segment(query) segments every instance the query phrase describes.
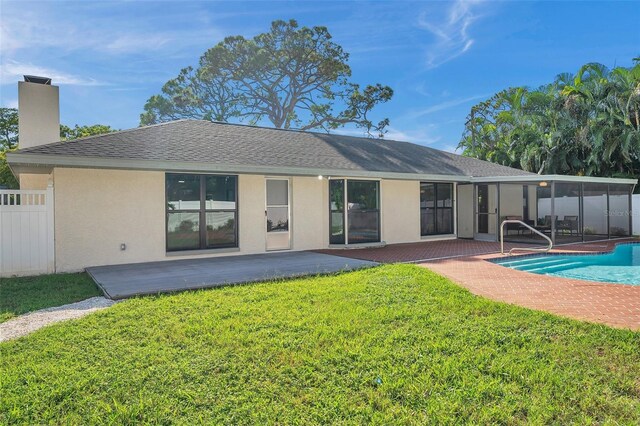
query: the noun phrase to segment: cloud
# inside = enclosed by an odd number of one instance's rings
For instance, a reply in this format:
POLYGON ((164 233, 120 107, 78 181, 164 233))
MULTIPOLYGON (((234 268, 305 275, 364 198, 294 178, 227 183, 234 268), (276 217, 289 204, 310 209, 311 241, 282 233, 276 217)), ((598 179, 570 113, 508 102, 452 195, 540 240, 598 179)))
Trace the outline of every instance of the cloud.
POLYGON ((10 108, 17 109, 18 107, 18 99, 9 99, 11 100, 7 100, 3 101, 2 106, 5 108, 10 108))
POLYGON ((401 130, 390 126, 386 135, 385 133, 385 139, 409 142, 425 145, 432 144, 440 141, 441 137, 432 135, 432 131, 436 128, 434 124, 411 130, 401 130))
POLYGON ((10 60, 2 63, 2 68, 0 72, 0 81, 2 85, 13 84, 22 79, 23 75, 32 75, 43 76, 51 78, 54 84, 82 86, 96 86, 106 84, 91 78, 86 78, 63 72, 50 68, 39 66, 29 63, 22 63, 10 60))
POLYGON ((113 53, 134 53, 140 51, 159 50, 172 41, 172 38, 166 34, 150 34, 146 35, 138 34, 127 34, 129 35, 120 36, 104 45, 105 49, 113 53))
POLYGON ((407 115, 408 118, 416 118, 433 113, 439 111, 445 110, 456 106, 465 104, 472 101, 488 97, 490 95, 474 95, 474 96, 442 102, 438 104, 428 107, 424 109, 412 112, 407 115))
POLYGON ((440 149, 447 152, 454 153, 459 153, 458 150, 459 152, 457 145, 455 145, 447 144, 442 146, 438 149, 440 149))
POLYGON ((135 3, 119 2, 108 3, 92 2, 83 2, 78 4, 68 5, 43 3, 39 8, 25 9, 22 4, 10 3, 3 4, 3 17, 0 23, 0 40, 3 56, 15 57, 17 53, 45 49, 64 53, 79 51, 116 55, 143 54, 151 56, 159 52, 176 52, 193 45, 205 44, 222 38, 221 30, 211 24, 202 22, 194 17, 205 18, 204 14, 199 14, 194 8, 197 4, 190 4, 191 9, 186 6, 180 13, 171 13, 171 20, 177 28, 186 21, 182 28, 174 30, 167 29, 164 19, 167 17, 157 10, 151 12, 145 3, 141 6, 147 14, 146 19, 130 19, 128 15, 137 8, 135 3))
MULTIPOLYGON (((406 142, 410 142, 425 145, 432 144, 438 142, 441 138, 432 134, 433 130, 436 128, 436 124, 430 124, 416 129, 408 130, 402 130, 391 126, 387 127, 387 132, 384 136, 384 140, 392 140, 406 142)), ((341 128, 333 131, 333 133, 349 136, 362 137, 366 137, 366 133, 363 129, 351 128, 341 128)))
POLYGON ((471 49, 475 41, 469 34, 469 28, 480 16, 474 11, 483 0, 455 0, 445 12, 444 16, 435 17, 426 12, 421 13, 418 20, 418 26, 428 31, 434 36, 435 40, 428 48, 427 55, 427 68, 433 69, 462 55, 471 49))

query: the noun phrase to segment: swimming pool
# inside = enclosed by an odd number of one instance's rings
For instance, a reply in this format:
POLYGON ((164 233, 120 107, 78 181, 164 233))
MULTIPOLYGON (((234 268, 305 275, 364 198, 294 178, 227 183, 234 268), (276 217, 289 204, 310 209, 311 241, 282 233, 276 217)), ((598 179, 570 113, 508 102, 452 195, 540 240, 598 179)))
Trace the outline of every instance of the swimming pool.
POLYGON ((640 285, 640 244, 629 243, 617 245, 613 252, 601 254, 548 254, 493 260, 497 264, 514 269, 529 272, 566 278, 623 284, 640 285))

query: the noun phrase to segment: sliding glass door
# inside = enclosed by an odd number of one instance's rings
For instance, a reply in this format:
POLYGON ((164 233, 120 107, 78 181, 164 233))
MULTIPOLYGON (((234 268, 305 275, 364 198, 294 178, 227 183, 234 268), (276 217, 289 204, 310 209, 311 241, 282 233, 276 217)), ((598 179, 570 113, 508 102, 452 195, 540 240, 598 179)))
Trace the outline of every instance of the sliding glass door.
POLYGON ((435 183, 421 182, 420 186, 421 230, 421 236, 445 234, 453 234, 453 184, 449 183, 435 183))
POLYGON ((357 181, 347 180, 348 220, 348 244, 380 242, 380 222, 379 199, 379 182, 375 181, 357 181))
POLYGON ((379 181, 335 179, 329 181, 330 217, 330 244, 354 244, 380 242, 380 236, 379 181))
POLYGON ((329 225, 330 229, 330 233, 329 240, 330 244, 346 244, 345 233, 345 193, 344 189, 345 185, 345 180, 340 179, 338 180, 329 180, 330 204, 330 221, 329 225))

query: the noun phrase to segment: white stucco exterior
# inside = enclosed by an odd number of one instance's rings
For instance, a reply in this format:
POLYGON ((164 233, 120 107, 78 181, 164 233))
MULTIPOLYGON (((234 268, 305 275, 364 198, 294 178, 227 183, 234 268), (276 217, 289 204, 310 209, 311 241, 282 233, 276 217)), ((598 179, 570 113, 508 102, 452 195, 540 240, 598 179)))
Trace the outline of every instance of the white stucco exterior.
POLYGON ((60 136, 59 87, 48 84, 40 84, 27 81, 18 83, 19 137, 19 148, 24 149, 58 141, 60 136))
MULTIPOLYGON (((165 172, 100 169, 56 168, 51 176, 54 182, 55 198, 56 272, 78 271, 90 266, 169 260, 192 257, 207 257, 262 253, 266 252, 265 209, 265 179, 271 176, 238 174, 238 248, 228 249, 166 253, 165 195, 165 172)), ((326 178, 294 176, 289 178, 291 183, 291 250, 310 250, 329 248, 328 182, 326 178)), ((407 180, 380 180, 380 201, 381 241, 389 244, 421 241, 420 230, 420 182, 407 180)))
MULTIPOLYGON (((316 176, 277 176, 254 174, 238 174, 238 247, 229 249, 196 250, 185 252, 166 252, 165 172, 110 169, 96 169, 56 167, 51 174, 21 174, 21 181, 33 189, 46 186, 47 182, 53 182, 55 197, 55 263, 57 272, 79 271, 90 266, 170 260, 183 258, 208 257, 263 253, 267 251, 265 210, 266 206, 265 182, 267 178, 287 178, 290 183, 290 250, 311 250, 329 248, 329 185, 326 176, 320 179, 316 176)), ((475 220, 473 185, 454 185, 453 215, 454 234, 421 237, 420 220, 420 180, 373 179, 380 183, 380 241, 387 244, 407 243, 457 237, 473 238, 475 220)), ((522 215, 522 184, 508 183, 500 186, 500 215, 522 215)), ((497 189, 495 185, 489 185, 489 212, 496 210, 497 189)), ((535 217, 535 185, 529 185, 530 217, 535 217)), ((489 221, 489 233, 494 236, 496 232, 495 213, 489 221)))

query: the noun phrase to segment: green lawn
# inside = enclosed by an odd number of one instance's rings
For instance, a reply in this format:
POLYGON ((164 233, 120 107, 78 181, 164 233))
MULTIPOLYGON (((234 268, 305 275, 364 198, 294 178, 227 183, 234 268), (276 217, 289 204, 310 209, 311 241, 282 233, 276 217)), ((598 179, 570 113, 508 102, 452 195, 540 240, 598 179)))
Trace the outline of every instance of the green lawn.
POLYGON ((128 300, 82 319, 48 327, 19 340, 0 344, 0 423, 46 424, 144 423, 215 424, 434 424, 467 422, 485 424, 638 424, 640 420, 640 334, 561 318, 479 298, 427 270, 411 265, 391 265, 340 275, 234 287, 128 300))
POLYGON ((101 294, 92 279, 86 274, 67 274, 45 275, 30 277, 0 278, 0 323, 24 313, 53 306, 57 306, 82 300, 101 294))

